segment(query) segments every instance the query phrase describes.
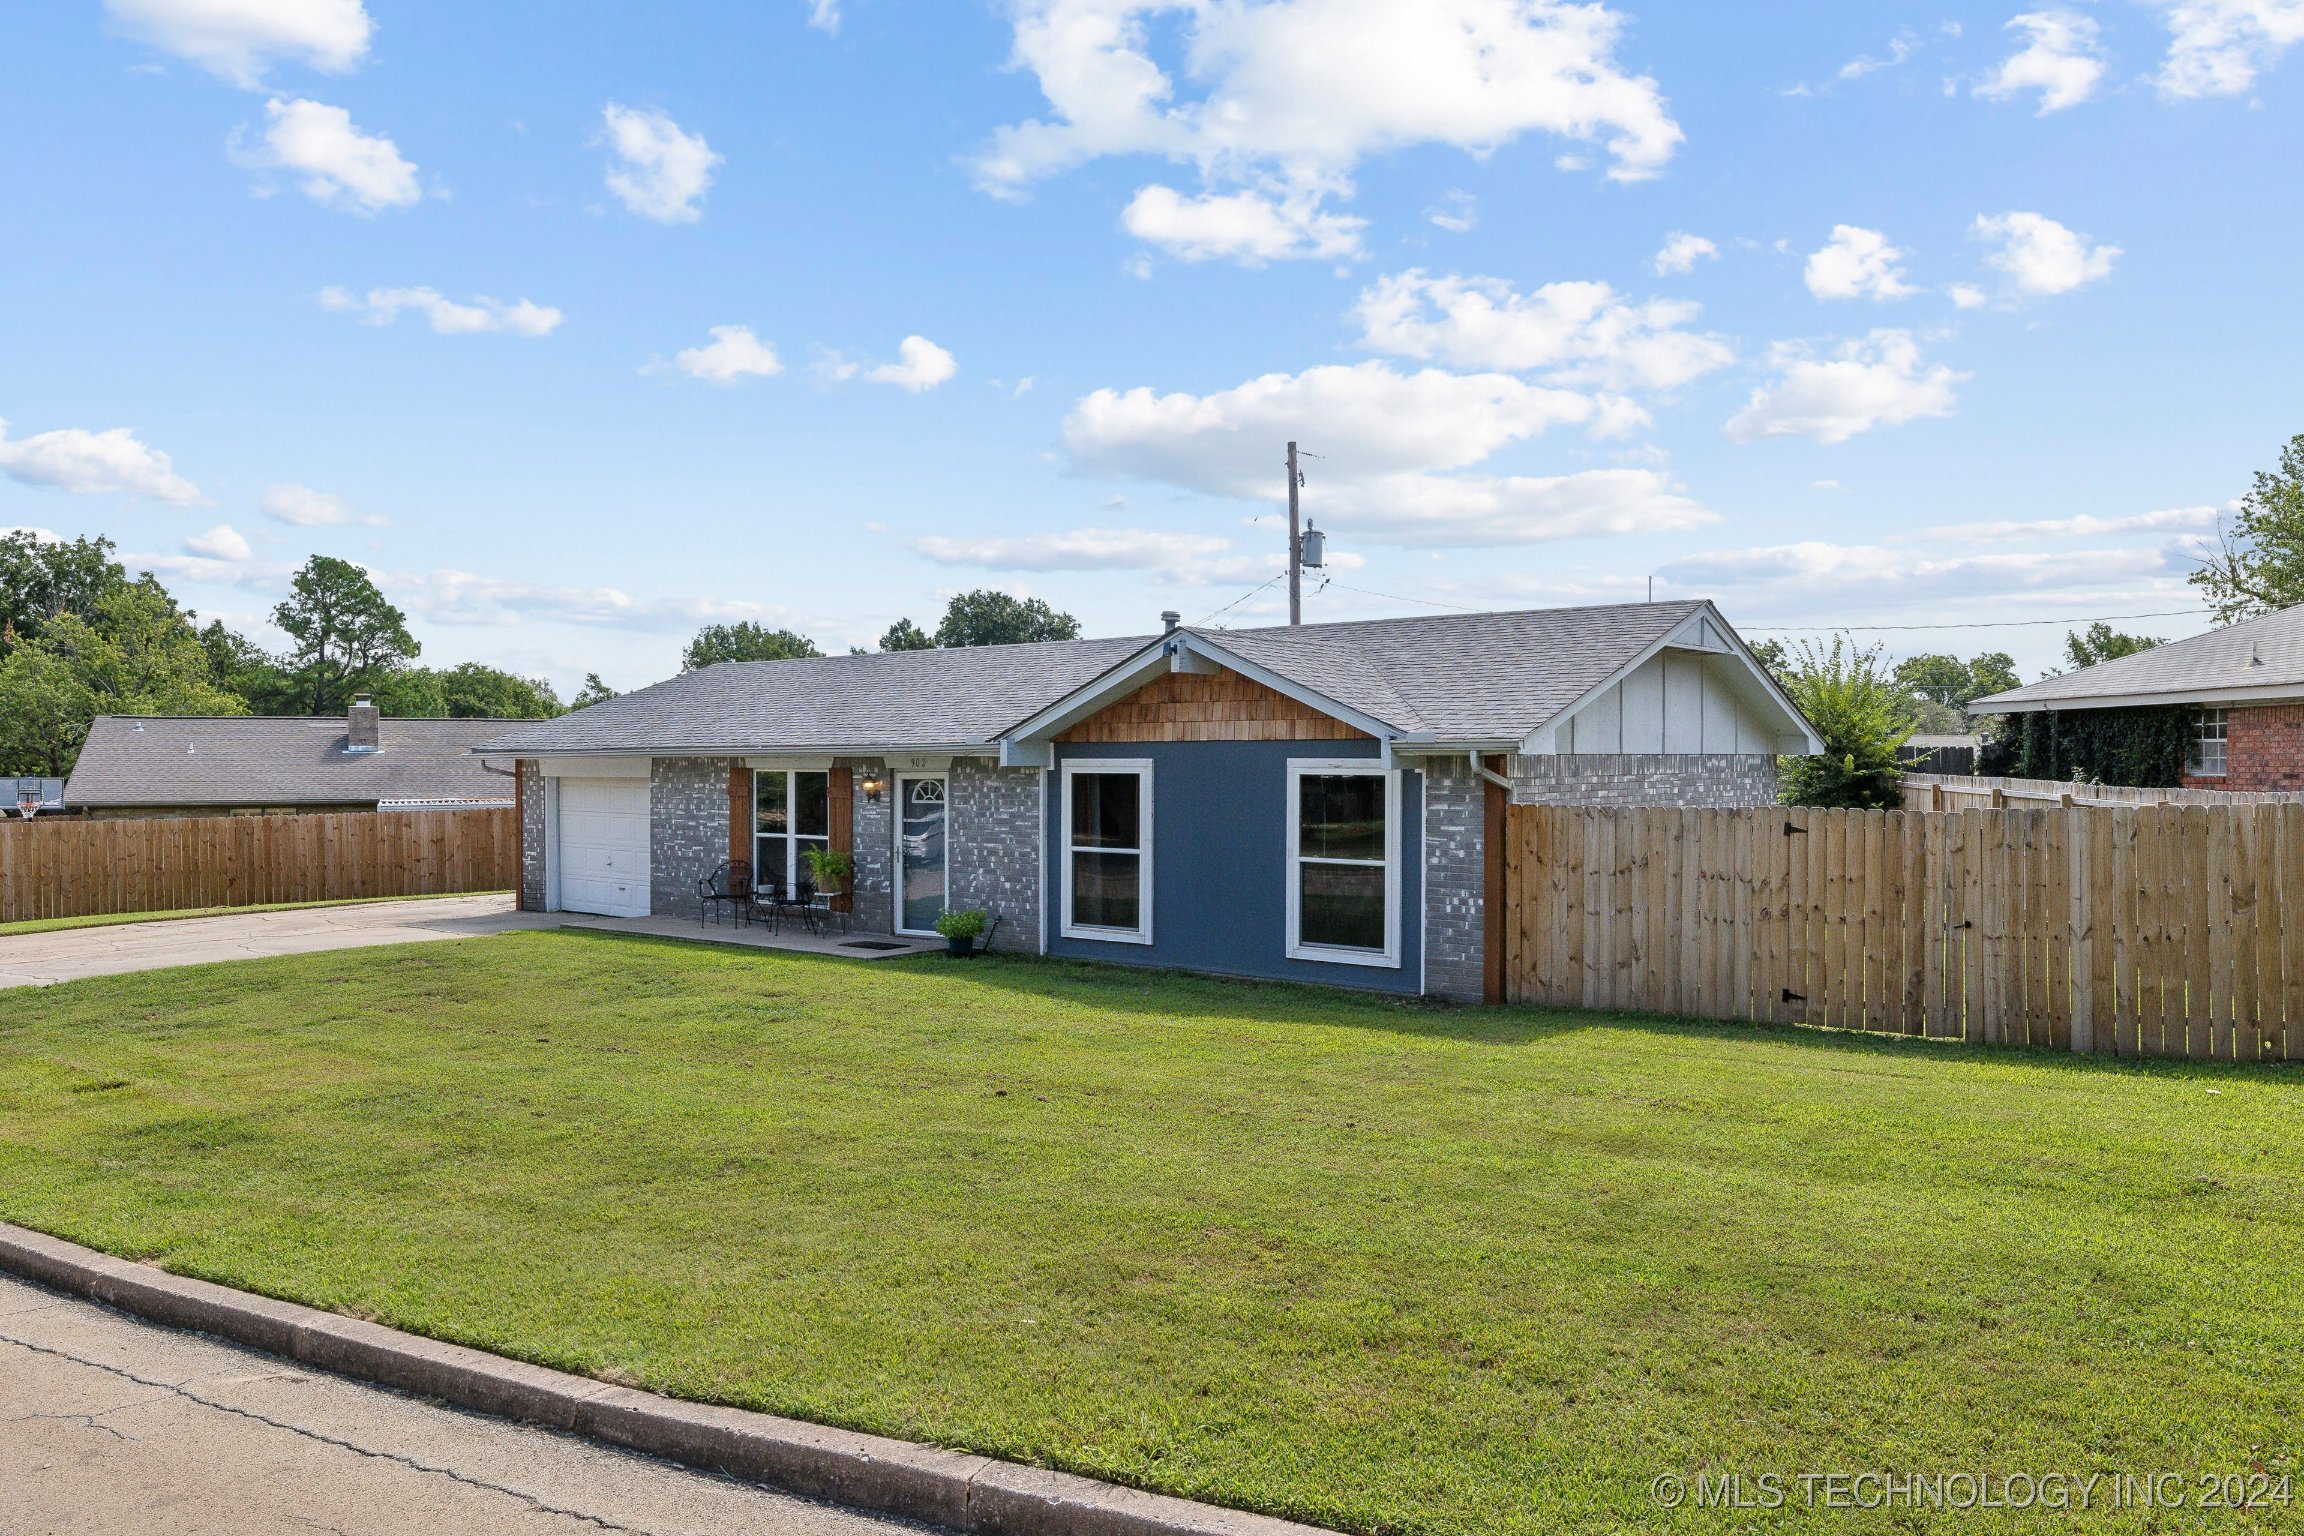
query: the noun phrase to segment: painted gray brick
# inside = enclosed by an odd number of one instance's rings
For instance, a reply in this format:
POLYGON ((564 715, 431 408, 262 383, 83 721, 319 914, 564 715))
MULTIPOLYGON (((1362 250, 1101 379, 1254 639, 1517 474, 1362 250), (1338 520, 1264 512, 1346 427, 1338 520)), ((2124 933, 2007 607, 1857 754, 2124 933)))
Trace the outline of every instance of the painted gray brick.
POLYGON ((729 858, 729 775, 733 760, 725 757, 653 758, 650 777, 650 879, 651 911, 660 917, 693 914, 697 906, 697 883, 729 858))
POLYGON ((1002 919, 994 944, 995 948, 1036 954, 1040 949, 1041 809, 1044 799, 1044 775, 1039 769, 1001 768, 989 759, 961 758, 953 762, 949 782, 949 904, 956 909, 981 909, 1002 919))
POLYGON ((1518 804, 1599 807, 1750 808, 1777 803, 1776 759, 1762 755, 1576 755, 1521 757, 1514 766, 1512 802, 1518 804))
POLYGON ((520 848, 520 906, 522 910, 542 912, 546 908, 547 896, 546 862, 546 788, 540 764, 534 759, 516 762, 521 803, 520 848))
POLYGON ((1484 783, 1465 761, 1434 761, 1426 766, 1424 777, 1424 973, 1426 994, 1463 1002, 1481 1002, 1484 988, 1485 858, 1484 783))

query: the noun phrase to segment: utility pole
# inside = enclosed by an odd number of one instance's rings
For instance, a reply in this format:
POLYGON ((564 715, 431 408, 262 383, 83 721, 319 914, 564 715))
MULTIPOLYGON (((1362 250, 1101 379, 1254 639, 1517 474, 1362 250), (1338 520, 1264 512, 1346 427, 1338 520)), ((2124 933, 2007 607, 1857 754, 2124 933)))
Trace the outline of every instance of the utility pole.
POLYGON ((1301 478, 1298 468, 1297 443, 1292 440, 1287 443, 1288 505, 1289 511, 1288 580, 1289 624, 1301 625, 1301 542, 1299 524, 1299 490, 1301 478))

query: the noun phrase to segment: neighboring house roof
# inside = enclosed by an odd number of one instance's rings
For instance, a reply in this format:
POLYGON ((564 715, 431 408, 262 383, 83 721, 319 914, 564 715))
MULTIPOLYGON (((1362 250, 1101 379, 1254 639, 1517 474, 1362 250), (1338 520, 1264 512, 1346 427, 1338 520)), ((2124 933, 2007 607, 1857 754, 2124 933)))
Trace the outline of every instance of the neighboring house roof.
POLYGON ((1071 701, 1089 701, 1184 649, 1282 687, 1381 736, 1402 741, 1520 740, 1579 703, 1703 616, 1801 731, 1807 729, 1706 602, 1694 601, 1408 618, 1239 630, 1186 628, 1158 636, 713 665, 559 718, 492 737, 485 749, 509 755, 825 752, 981 748, 1016 734, 1048 734, 1047 712, 1071 701))
POLYGON ((1966 707, 1971 715, 2165 704, 2234 702, 2304 696, 2304 605, 2152 648, 2023 687, 1976 699, 1966 707))
POLYGON ((348 752, 345 718, 99 716, 94 722, 64 791, 67 805, 80 807, 261 806, 395 801, 508 801, 512 779, 486 770, 472 748, 518 722, 482 719, 381 719, 378 751, 348 752))

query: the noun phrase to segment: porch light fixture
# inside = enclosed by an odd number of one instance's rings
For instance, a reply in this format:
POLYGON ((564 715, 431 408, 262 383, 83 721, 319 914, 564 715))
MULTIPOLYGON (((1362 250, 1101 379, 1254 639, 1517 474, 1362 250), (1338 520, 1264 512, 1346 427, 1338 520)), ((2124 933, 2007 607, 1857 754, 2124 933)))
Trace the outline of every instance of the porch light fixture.
POLYGON ((880 802, 884 788, 884 782, 879 772, 875 770, 867 770, 861 779, 861 786, 868 802, 875 804, 880 802))

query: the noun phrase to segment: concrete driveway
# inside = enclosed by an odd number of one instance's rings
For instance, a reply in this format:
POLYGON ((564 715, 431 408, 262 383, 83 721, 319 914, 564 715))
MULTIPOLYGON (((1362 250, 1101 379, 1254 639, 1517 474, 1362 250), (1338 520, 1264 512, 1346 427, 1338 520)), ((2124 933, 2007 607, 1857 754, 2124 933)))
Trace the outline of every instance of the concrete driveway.
POLYGON ((0 937, 0 988, 48 984, 93 976, 257 957, 467 937, 511 930, 560 927, 562 915, 519 913, 507 893, 417 899, 102 926, 0 937))
POLYGON ((0 1276, 0 1513, 0 1530, 15 1533, 455 1532, 462 1536, 549 1536, 562 1532, 745 1533, 749 1536, 892 1536, 918 1527, 807 1502, 557 1434, 464 1413, 201 1337, 155 1326, 0 1276))

